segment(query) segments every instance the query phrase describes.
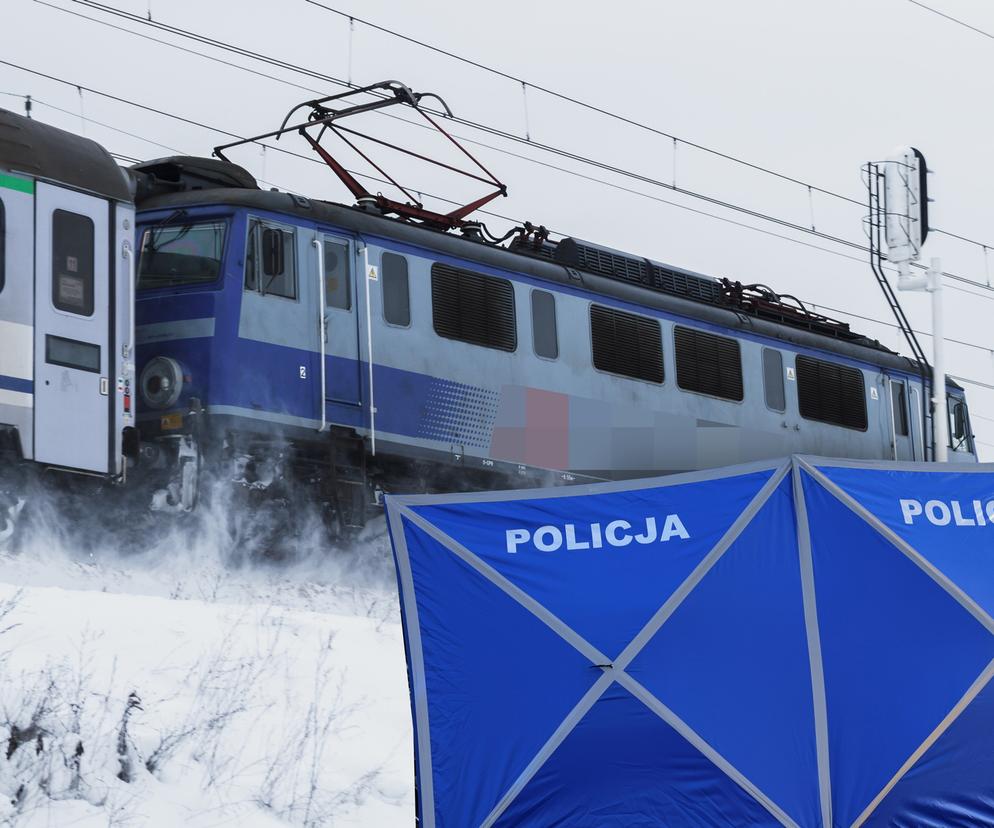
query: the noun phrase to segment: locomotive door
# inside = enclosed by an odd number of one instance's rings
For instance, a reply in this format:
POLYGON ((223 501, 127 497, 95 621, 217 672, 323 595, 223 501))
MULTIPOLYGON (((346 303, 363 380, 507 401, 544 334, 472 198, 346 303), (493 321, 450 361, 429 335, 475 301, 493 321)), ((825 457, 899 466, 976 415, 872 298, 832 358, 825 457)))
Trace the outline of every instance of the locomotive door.
POLYGON ((325 403, 343 403, 357 406, 362 404, 361 372, 359 360, 358 317, 353 250, 355 242, 343 237, 321 234, 323 255, 324 305, 321 312, 325 338, 325 403))
POLYGON ((110 292, 110 209, 106 200, 38 182, 36 194, 35 275, 35 410, 34 453, 37 461, 84 471, 107 473, 111 470, 110 373, 110 331, 112 326, 110 292))
POLYGON ((893 425, 894 449, 894 459, 901 460, 915 460, 915 448, 913 440, 912 413, 907 385, 903 380, 888 378, 890 389, 890 407, 893 425))

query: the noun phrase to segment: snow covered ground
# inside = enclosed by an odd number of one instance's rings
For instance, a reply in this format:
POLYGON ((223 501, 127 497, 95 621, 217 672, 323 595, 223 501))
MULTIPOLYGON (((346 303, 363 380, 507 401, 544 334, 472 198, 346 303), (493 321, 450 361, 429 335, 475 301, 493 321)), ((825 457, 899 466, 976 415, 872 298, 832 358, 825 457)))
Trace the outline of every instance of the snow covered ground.
POLYGON ((208 532, 168 535, 140 550, 99 550, 80 555, 68 540, 71 530, 40 537, 14 555, 0 555, 0 825, 34 826, 389 826, 410 824, 414 814, 411 726, 402 638, 387 542, 381 523, 349 550, 313 550, 291 566, 232 564, 208 532))

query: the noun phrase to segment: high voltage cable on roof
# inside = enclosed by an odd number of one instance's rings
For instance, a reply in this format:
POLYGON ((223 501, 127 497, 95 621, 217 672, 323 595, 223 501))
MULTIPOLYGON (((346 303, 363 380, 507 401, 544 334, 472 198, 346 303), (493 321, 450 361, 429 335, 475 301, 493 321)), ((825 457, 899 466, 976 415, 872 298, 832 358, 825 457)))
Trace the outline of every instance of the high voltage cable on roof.
MULTIPOLYGON (((826 233, 774 216, 757 211, 726 201, 671 184, 549 145, 527 140, 513 134, 496 128, 457 117, 452 119, 458 123, 513 141, 525 144, 577 162, 593 166, 600 169, 654 186, 663 188, 737 212, 786 227, 792 230, 814 236, 866 253, 870 250, 864 245, 826 233)), ((288 62, 175 26, 146 19, 128 12, 91 0, 70 0, 72 2, 117 16, 142 25, 151 26, 164 31, 275 66, 316 78, 348 88, 356 88, 356 84, 288 62)), ((499 148, 473 141, 475 143, 538 165, 543 166, 624 191, 638 193, 615 184, 587 176, 525 156, 521 156, 499 148)), ((948 278, 986 290, 994 290, 987 284, 947 272, 943 274, 948 278)), ((791 179, 796 183, 830 195, 838 195, 798 180, 791 179)), ((959 239, 986 249, 987 246, 954 234, 949 234, 959 239)), ((118 27, 113 28, 138 36, 143 36, 136 32, 118 27)), ((686 209, 692 209, 663 199, 658 199, 663 202, 686 209)), ((67 10, 47 3, 42 3, 51 8, 72 13, 67 10)), ((252 70, 222 61, 225 64, 248 71, 252 70)), ((76 15, 100 23, 105 23, 82 15, 76 15)), ((281 79, 263 75, 274 80, 290 83, 281 79)), ((692 142, 685 142, 676 138, 689 146, 697 146, 692 142)), ((192 53, 213 59, 198 52, 192 53)), ((402 118, 405 123, 412 123, 402 118)), ((915 265, 923 269, 923 265, 915 265)))

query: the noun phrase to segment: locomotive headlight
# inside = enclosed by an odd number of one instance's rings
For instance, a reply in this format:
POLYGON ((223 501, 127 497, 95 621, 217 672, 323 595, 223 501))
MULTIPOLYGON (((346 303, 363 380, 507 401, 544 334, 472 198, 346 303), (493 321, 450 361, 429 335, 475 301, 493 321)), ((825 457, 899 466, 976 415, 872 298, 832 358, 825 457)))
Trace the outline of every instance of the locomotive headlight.
POLYGON ((140 385, 141 395, 144 402, 152 408, 162 409, 172 407, 178 400, 183 388, 183 374, 180 365, 172 358, 159 356, 152 359, 143 369, 140 379, 140 385))

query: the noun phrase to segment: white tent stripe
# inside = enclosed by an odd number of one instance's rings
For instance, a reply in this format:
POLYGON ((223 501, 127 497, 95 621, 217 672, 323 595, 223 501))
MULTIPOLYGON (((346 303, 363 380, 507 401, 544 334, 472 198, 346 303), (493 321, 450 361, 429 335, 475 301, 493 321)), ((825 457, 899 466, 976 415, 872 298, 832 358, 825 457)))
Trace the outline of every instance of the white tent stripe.
POLYGON ((492 567, 417 513, 404 507, 399 510, 401 514, 433 539, 465 562, 535 616, 595 665, 607 664, 610 659, 549 610, 498 572, 492 567))
POLYGON ((423 828, 435 828, 435 816, 432 763, 425 672, 419 620, 409 556, 403 524, 401 510, 387 512, 391 536, 397 555, 398 577, 406 625, 411 669, 411 687, 417 738, 416 745, 419 772, 417 781, 421 802, 423 828))
POLYGON ((508 789, 481 824, 481 828, 490 828, 494 824, 580 721, 616 679, 609 672, 605 672, 586 693, 560 724, 550 737, 508 789))
POLYGON ((994 636, 994 619, 959 587, 954 583, 939 569, 840 487, 802 458, 798 458, 798 463, 814 480, 911 560, 982 624, 994 636))
POLYGON ((699 751, 703 755, 761 805, 783 825, 789 828, 798 828, 797 824, 772 800, 669 708, 647 690, 642 684, 625 672, 621 671, 614 679, 630 692, 699 751))
POLYGON ((756 494, 743 511, 709 552, 646 624, 613 663, 615 669, 626 669, 644 647, 730 547, 763 506, 784 478, 790 468, 790 463, 783 463, 756 494))
POLYGON ((994 660, 993 658, 963 696, 916 750, 911 755, 854 822, 851 828, 860 828, 897 784, 928 750, 948 729, 977 696, 990 682, 994 674, 994 660))
POLYGON ((807 509, 804 499, 800 468, 794 463, 792 474, 793 497, 795 509, 797 538, 806 636, 810 667, 816 746, 816 751, 822 824, 823 828, 829 828, 833 825, 832 816, 832 798, 826 697, 820 633, 818 622, 816 596, 807 509))

